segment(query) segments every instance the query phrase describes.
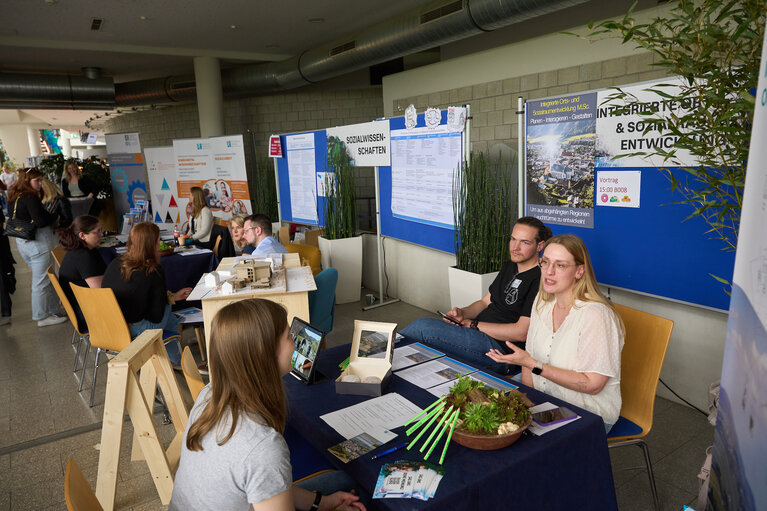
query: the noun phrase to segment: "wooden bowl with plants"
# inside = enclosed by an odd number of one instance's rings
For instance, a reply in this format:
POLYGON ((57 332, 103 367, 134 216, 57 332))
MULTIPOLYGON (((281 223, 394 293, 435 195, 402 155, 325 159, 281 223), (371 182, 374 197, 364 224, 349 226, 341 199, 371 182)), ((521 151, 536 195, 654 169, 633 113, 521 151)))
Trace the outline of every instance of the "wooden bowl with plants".
POLYGON ((515 443, 531 423, 532 419, 529 409, 533 404, 524 394, 514 390, 507 393, 499 391, 471 378, 465 376, 458 379, 451 388, 445 401, 447 406, 452 406, 461 410, 452 437, 457 443, 469 448, 481 450, 494 450, 503 448, 515 443))
POLYGON ((174 254, 174 247, 170 245, 169 245, 163 241, 160 241, 159 248, 159 252, 161 257, 163 257, 174 254))

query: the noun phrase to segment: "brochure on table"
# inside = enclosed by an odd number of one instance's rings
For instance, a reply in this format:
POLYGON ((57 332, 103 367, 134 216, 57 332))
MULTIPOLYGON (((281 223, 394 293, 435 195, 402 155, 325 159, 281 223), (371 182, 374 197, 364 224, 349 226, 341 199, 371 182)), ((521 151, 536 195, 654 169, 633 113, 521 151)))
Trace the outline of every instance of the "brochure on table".
POLYGON ((364 401, 355 405, 320 416, 319 417, 346 439, 350 439, 363 433, 372 434, 378 438, 377 432, 394 429, 403 425, 414 416, 423 410, 397 393, 388 393, 381 396, 364 401))
POLYGON ((474 373, 478 370, 449 357, 444 357, 398 371, 396 375, 417 386, 426 389, 448 382, 452 381, 463 375, 474 373))

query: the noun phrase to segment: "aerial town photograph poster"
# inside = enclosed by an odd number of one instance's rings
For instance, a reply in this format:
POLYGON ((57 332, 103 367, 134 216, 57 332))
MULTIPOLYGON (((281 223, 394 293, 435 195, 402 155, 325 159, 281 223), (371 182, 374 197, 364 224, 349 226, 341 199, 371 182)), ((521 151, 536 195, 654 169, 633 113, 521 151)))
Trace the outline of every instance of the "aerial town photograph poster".
POLYGON ((551 98, 527 102, 526 142, 527 146, 527 214, 535 216, 547 223, 593 228, 594 218, 594 170, 596 138, 597 92, 577 95, 551 98))

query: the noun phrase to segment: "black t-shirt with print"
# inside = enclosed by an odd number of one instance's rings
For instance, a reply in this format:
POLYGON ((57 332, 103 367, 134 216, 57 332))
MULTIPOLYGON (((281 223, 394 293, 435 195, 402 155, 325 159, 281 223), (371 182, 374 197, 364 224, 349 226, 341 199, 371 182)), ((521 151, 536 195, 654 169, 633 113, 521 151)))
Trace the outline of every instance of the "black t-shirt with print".
POLYGON ((521 316, 529 317, 538 291, 541 274, 540 268, 536 265, 532 268, 520 273, 517 268, 517 264, 511 261, 506 261, 489 289, 491 304, 476 317, 477 321, 496 323, 516 323, 521 316))

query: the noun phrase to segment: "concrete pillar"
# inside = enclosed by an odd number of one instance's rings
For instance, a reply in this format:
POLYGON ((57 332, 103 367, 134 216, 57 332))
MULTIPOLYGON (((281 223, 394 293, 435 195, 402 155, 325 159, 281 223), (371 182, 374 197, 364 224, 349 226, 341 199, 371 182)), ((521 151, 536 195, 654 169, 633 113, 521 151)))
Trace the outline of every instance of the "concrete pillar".
POLYGON ((223 95, 220 70, 220 64, 217 58, 210 57, 195 57, 194 62, 195 79, 200 128, 200 136, 204 138, 210 137, 221 136, 225 135, 224 125, 223 95))
POLYGON ((60 148, 61 146, 62 153, 65 158, 70 158, 72 155, 71 136, 69 132, 64 130, 60 130, 59 142, 60 148))
POLYGON ((30 156, 41 156, 41 151, 40 138, 39 129, 28 126, 26 127, 30 156))

